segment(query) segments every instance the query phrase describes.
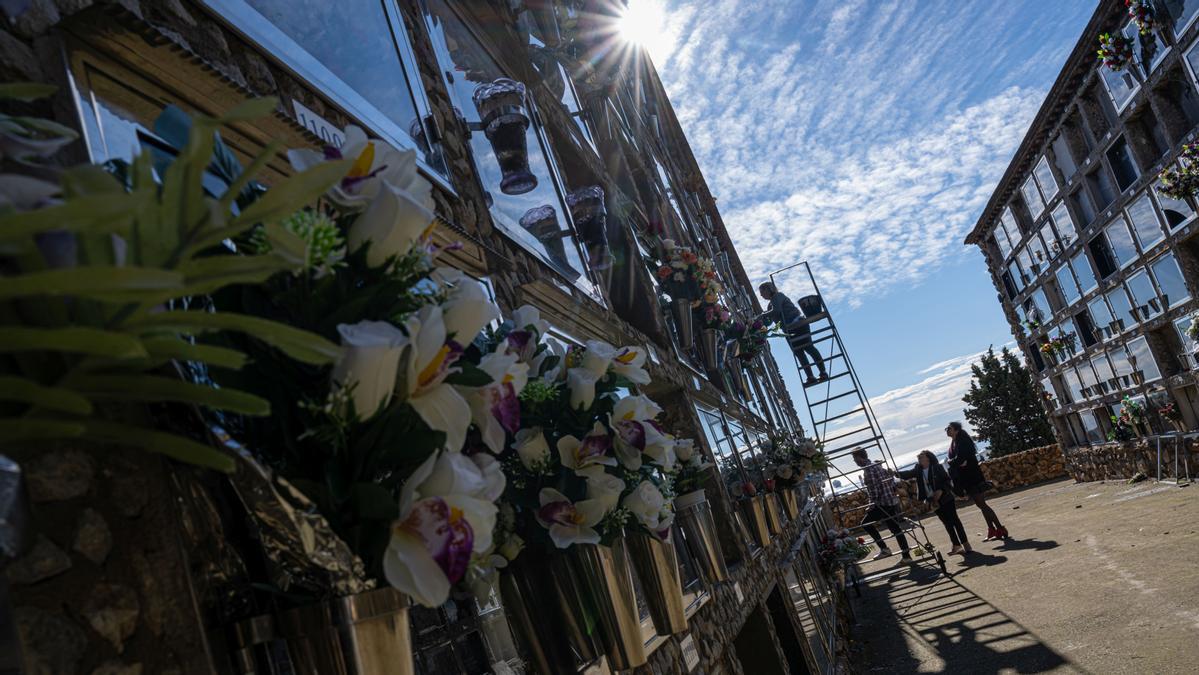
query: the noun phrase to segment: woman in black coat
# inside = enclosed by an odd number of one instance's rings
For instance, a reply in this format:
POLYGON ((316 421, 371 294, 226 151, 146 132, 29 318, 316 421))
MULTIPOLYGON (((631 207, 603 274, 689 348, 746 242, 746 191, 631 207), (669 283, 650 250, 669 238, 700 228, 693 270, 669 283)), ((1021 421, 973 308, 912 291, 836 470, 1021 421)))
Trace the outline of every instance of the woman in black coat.
POLYGON ((988 535, 983 541, 989 541, 1009 537, 1006 528, 1002 525, 993 509, 987 503, 984 495, 986 482, 978 462, 976 447, 972 439, 959 422, 951 422, 946 428, 947 436, 952 439, 948 455, 949 475, 954 485, 956 494, 968 495, 983 514, 988 527, 988 535))
POLYGON ((903 478, 913 478, 917 481, 919 499, 934 508, 936 514, 944 525, 953 545, 950 554, 969 554, 972 550, 967 540, 966 533, 958 515, 950 477, 932 452, 925 450, 918 454, 918 466, 912 470, 901 473, 903 478))

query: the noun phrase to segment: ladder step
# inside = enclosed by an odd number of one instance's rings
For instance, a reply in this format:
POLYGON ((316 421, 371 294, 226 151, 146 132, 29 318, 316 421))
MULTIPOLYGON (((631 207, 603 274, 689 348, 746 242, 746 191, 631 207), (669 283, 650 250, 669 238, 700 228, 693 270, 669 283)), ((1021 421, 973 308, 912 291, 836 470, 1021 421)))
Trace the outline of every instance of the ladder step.
POLYGON ((842 377, 848 376, 851 372, 847 371, 840 374, 829 376, 823 379, 817 380, 810 383, 806 383, 803 385, 805 389, 814 387, 842 377))
POLYGON ((809 404, 809 408, 813 408, 819 405, 827 403, 859 392, 855 389, 847 392, 830 397, 823 400, 818 401, 809 404))
POLYGON ((835 453, 843 451, 867 447, 872 444, 877 445, 877 442, 883 438, 881 435, 868 439, 855 443, 854 443, 829 451, 824 451, 830 461, 841 457, 835 453))
POLYGON ((814 427, 845 417, 861 412, 865 412, 865 407, 858 407, 848 412, 824 419, 813 423, 814 427))
MULTIPOLYGON (((849 432, 843 433, 836 436, 828 437, 821 440, 825 443, 827 443, 831 441, 849 437, 867 431, 874 431, 874 427, 868 424, 866 427, 862 427, 849 432)), ((880 438, 879 436, 874 436, 875 439, 880 438)))

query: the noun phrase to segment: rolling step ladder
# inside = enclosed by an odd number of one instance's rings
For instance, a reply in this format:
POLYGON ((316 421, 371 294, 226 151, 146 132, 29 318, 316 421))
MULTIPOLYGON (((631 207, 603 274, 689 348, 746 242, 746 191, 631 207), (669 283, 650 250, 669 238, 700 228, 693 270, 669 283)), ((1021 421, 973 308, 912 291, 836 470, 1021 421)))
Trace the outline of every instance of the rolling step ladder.
MULTIPOLYGON (((828 460, 826 474, 832 494, 830 506, 838 521, 844 523, 854 522, 870 505, 851 507, 842 496, 863 487, 859 469, 850 455, 857 448, 865 449, 873 461, 882 460, 886 467, 896 472, 900 471, 850 360, 832 317, 824 303, 810 266, 806 261, 772 272, 770 281, 804 310, 805 317, 798 325, 808 326, 812 344, 819 351, 828 377, 810 382, 797 354, 793 356, 811 421, 813 438, 822 448, 828 460), (777 278, 791 270, 785 286, 777 278)), ((875 550, 858 564, 858 583, 904 573, 907 567, 900 563, 900 548, 891 542, 895 537, 881 521, 874 525, 893 555, 878 561, 871 560, 875 550)), ((922 523, 913 517, 915 513, 910 510, 901 514, 900 524, 912 550, 923 549, 925 555, 915 556, 917 565, 934 567, 947 574, 944 556, 932 548, 922 523)), ((855 535, 869 538, 860 524, 848 529, 855 535)), ((811 364, 812 373, 818 373, 817 365, 811 364)))

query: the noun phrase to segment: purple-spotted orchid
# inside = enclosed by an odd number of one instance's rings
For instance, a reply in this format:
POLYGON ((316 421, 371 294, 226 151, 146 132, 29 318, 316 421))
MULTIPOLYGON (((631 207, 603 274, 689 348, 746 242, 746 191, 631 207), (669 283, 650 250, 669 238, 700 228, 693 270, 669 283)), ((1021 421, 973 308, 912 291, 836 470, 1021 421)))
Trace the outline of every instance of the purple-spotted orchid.
POLYGON ((601 422, 596 422, 590 432, 581 440, 572 435, 566 435, 559 439, 557 444, 560 460, 563 466, 576 472, 591 466, 601 465, 608 466, 617 466, 617 459, 610 454, 613 443, 609 430, 601 422))
POLYGON ((330 201, 342 208, 353 211, 366 208, 387 184, 410 195, 415 202, 431 212, 433 207, 431 185, 417 172, 415 150, 399 150, 384 141, 369 138, 361 128, 351 125, 344 130, 344 141, 340 147, 327 146, 320 152, 307 149, 288 150, 288 160, 297 171, 302 171, 327 161, 353 160, 352 167, 342 180, 326 193, 330 201))
POLYGON ((630 470, 640 469, 642 462, 641 455, 649 447, 658 445, 663 442, 663 434, 653 420, 662 412, 661 408, 646 396, 638 395, 625 397, 617 401, 610 416, 609 422, 616 435, 616 454, 622 466, 630 470))
POLYGON ((463 447, 471 412, 469 404, 454 387, 444 382, 464 349, 459 343, 448 339, 442 308, 437 305, 426 305, 406 320, 405 325, 410 341, 406 363, 406 400, 431 429, 446 433, 446 449, 457 451, 463 447))
POLYGON ((644 368, 646 353, 643 348, 626 346, 619 349, 612 358, 611 369, 617 374, 638 385, 645 385, 650 383, 651 379, 648 372, 644 368))
POLYGON ((436 451, 415 470, 401 490, 399 517, 392 525, 391 536, 383 561, 385 577, 391 585, 426 607, 437 607, 447 600, 451 585, 462 579, 466 572, 472 555, 485 553, 491 546, 497 510, 494 500, 503 489, 503 473, 490 464, 495 459, 485 454, 481 463, 460 453, 436 451))
POLYGON ((589 340, 586 344, 586 349, 582 350, 578 365, 567 370, 567 383, 570 393, 570 405, 575 410, 589 410, 594 402, 597 382, 606 376, 617 351, 612 345, 596 340, 589 340))
POLYGON ((596 544, 600 542, 600 534, 595 528, 603 518, 607 511, 603 502, 597 499, 588 499, 573 503, 562 493, 551 488, 543 488, 539 494, 540 505, 535 514, 536 521, 547 529, 551 539, 557 548, 564 549, 576 544, 596 544))
POLYGON ((465 396, 470 406, 472 421, 480 431, 484 444, 494 453, 499 454, 504 450, 507 434, 515 434, 520 428, 520 403, 518 397, 528 381, 528 365, 520 362, 515 355, 497 352, 484 355, 478 367, 491 377, 492 382, 481 387, 468 388, 460 387, 459 391, 465 396))

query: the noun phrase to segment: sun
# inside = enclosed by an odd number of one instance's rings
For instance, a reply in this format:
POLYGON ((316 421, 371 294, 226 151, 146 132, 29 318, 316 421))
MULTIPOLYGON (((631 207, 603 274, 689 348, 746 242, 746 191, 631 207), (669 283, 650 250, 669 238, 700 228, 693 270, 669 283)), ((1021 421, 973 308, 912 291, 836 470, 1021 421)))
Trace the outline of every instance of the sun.
POLYGON ((618 30, 623 39, 648 48, 653 47, 656 40, 660 39, 666 22, 666 14, 660 0, 630 0, 627 8, 618 21, 618 30))

